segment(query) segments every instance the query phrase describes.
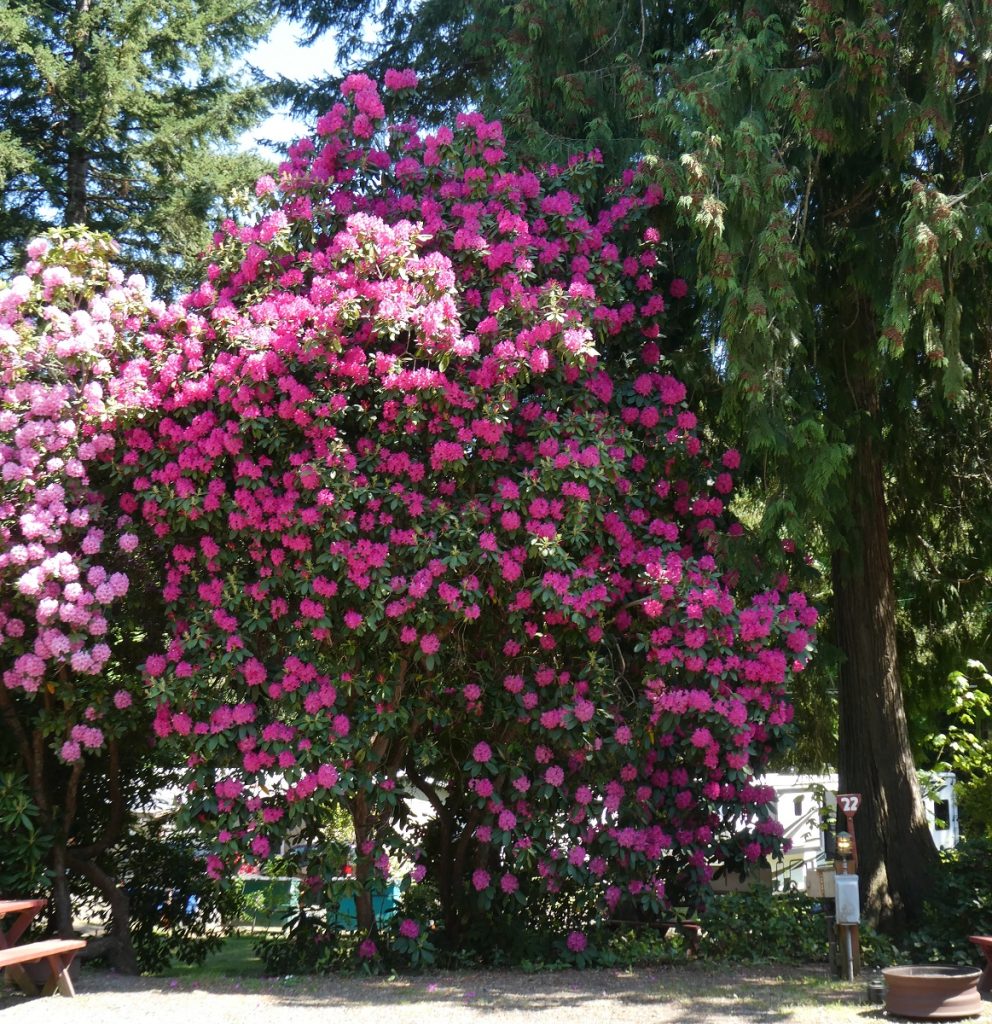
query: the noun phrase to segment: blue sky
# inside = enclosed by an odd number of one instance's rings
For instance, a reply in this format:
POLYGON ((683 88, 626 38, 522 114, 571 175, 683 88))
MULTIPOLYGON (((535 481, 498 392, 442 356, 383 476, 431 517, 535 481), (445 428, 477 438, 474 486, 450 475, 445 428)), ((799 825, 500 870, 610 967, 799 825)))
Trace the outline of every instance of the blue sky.
MULTIPOLYGON (((284 76, 303 81, 335 70, 336 50, 332 37, 327 33, 310 47, 301 46, 298 41, 301 31, 286 21, 279 21, 267 40, 249 54, 248 61, 271 77, 284 76)), ((244 148, 255 148, 269 155, 280 155, 261 146, 259 140, 269 138, 283 147, 305 133, 305 126, 284 113, 275 113, 264 121, 258 128, 242 136, 241 143, 244 148)))

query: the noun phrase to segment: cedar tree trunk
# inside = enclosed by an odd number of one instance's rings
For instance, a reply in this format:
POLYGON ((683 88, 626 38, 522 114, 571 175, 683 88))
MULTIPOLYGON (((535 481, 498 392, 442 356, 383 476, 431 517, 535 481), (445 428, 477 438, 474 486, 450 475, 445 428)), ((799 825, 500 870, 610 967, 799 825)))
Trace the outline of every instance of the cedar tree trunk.
POLYGON ((888 535, 882 463, 871 422, 878 410, 878 391, 870 377, 855 372, 849 381, 863 420, 856 442, 848 484, 850 509, 846 525, 846 549, 834 552, 832 570, 837 643, 845 655, 839 675, 839 771, 841 791, 861 793, 862 803, 854 821, 863 901, 868 919, 893 930, 919 918, 930 878, 937 865, 936 850, 927 824, 910 745, 898 664, 893 570, 888 535))

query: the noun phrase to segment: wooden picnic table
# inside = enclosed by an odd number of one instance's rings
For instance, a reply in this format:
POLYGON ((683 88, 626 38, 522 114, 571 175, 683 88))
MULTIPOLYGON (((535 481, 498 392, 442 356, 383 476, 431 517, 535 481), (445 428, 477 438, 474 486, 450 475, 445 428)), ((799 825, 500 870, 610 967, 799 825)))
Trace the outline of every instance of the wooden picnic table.
POLYGON ((75 992, 69 974, 69 968, 77 951, 85 947, 85 939, 50 939, 21 945, 19 941, 31 923, 46 905, 46 899, 28 899, 0 900, 0 920, 13 915, 15 920, 5 929, 0 925, 0 969, 5 970, 8 978, 30 995, 49 995, 57 991, 66 996, 74 996, 75 992), (40 988, 30 978, 24 967, 27 963, 44 963, 47 968, 47 978, 40 988))
POLYGON ((45 906, 47 901, 41 898, 34 899, 0 900, 0 919, 12 914, 17 915, 13 923, 5 930, 0 926, 0 949, 5 949, 17 944, 29 925, 45 906))

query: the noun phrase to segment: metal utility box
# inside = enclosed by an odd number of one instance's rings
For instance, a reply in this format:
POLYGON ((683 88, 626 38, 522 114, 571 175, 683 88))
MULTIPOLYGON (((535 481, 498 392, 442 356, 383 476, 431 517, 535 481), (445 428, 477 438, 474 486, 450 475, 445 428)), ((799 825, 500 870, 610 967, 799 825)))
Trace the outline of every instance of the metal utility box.
POLYGON ((855 925, 859 923, 860 919, 858 875, 852 874, 850 875, 835 875, 835 882, 836 891, 835 902, 836 912, 835 916, 837 924, 844 925, 855 925))

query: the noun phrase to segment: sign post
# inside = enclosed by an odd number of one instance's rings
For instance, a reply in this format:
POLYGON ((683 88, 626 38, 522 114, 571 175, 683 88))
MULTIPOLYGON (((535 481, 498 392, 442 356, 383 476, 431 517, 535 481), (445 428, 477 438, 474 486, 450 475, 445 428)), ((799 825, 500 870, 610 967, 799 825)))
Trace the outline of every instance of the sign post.
POLYGON ((837 794, 837 810, 844 815, 847 829, 836 836, 836 852, 835 871, 837 878, 836 916, 838 933, 838 943, 841 955, 843 976, 851 982, 860 972, 859 913, 858 862, 854 823, 855 816, 861 804, 861 795, 854 793, 837 794))
POLYGON ((861 795, 853 793, 837 794, 837 807, 844 815, 846 819, 846 831, 850 834, 852 842, 851 873, 857 873, 858 868, 857 851, 857 846, 855 837, 854 818, 861 804, 861 795))

